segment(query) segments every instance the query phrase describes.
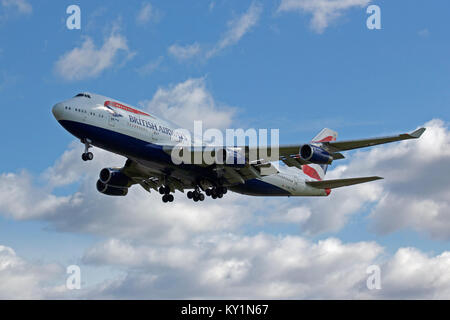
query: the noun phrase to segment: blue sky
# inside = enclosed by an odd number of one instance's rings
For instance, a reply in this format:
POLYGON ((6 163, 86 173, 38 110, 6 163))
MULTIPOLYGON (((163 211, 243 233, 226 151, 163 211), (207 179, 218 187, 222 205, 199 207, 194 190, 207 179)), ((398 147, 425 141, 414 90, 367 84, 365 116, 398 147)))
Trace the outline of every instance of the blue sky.
MULTIPOLYGON (((245 1, 58 1, 0 0, 0 93, 4 121, 0 129, 3 153, 0 175, 5 182, 7 174, 13 174, 19 188, 29 187, 31 196, 13 194, 5 183, 1 199, 29 203, 22 212, 12 204, 0 205, 0 245, 10 247, 28 264, 67 266, 72 263, 83 264, 87 297, 154 297, 156 289, 168 283, 163 281, 147 292, 139 292, 126 280, 138 278, 135 264, 115 264, 108 258, 95 256, 97 246, 115 246, 120 240, 139 252, 166 246, 178 246, 178 241, 157 238, 148 241, 119 229, 101 230, 95 218, 102 206, 88 207, 96 174, 102 165, 121 164, 123 160, 104 154, 84 172, 74 138, 62 129, 50 113, 53 104, 83 91, 95 92, 144 108, 169 111, 159 105, 167 102, 170 113, 189 113, 192 103, 183 104, 185 99, 200 91, 203 109, 232 127, 280 128, 280 143, 306 142, 325 126, 337 130, 342 140, 410 131, 427 123, 437 140, 430 139, 418 147, 408 144, 380 149, 395 154, 390 161, 382 152, 350 153, 333 174, 375 174, 385 176, 392 171, 393 178, 380 187, 372 186, 343 192, 326 205, 310 199, 252 200, 251 209, 243 221, 232 215, 233 224, 212 234, 200 231, 195 235, 211 240, 220 235, 234 234, 238 237, 298 237, 314 245, 330 239, 340 239, 342 246, 370 242, 385 249, 387 270, 393 266, 401 248, 411 247, 433 259, 447 250, 450 236, 435 225, 446 224, 448 202, 439 195, 419 198, 412 193, 397 191, 398 187, 416 183, 423 170, 441 171, 446 169, 449 158, 445 152, 425 156, 396 153, 404 149, 413 152, 447 147, 450 98, 450 51, 448 14, 450 4, 445 1, 386 1, 352 0, 340 9, 334 9, 332 0, 324 0, 322 9, 307 10, 309 0, 245 1), (68 196, 73 208, 77 192, 87 203, 81 207, 93 216, 86 225, 69 227, 76 217, 64 220, 69 209, 49 206, 35 214, 26 214, 39 200, 48 197, 57 202, 68 196), (397 219, 390 230, 386 226, 384 213, 396 211, 385 204, 386 198, 398 203, 418 200, 417 206, 437 208, 437 221, 418 213, 416 218, 397 219), (332 221, 330 210, 337 206, 345 207, 352 196, 361 199, 336 215, 336 224, 323 225, 310 218, 299 219, 307 209, 326 221, 332 221), (66 7, 76 3, 81 9, 81 30, 67 30, 66 7), (381 9, 382 30, 368 30, 366 7, 376 3, 381 9), (80 176, 67 183, 52 184, 49 175, 65 168, 80 176), (117 290, 102 291, 94 286, 106 279, 118 281, 117 290), (422 165, 407 162, 408 172, 396 175, 402 168, 398 163, 407 157, 420 161, 422 165), (269 218, 290 210, 299 214, 296 220, 269 218), (61 158, 64 152, 78 155, 73 158, 61 158), (380 165, 370 163, 373 158, 380 159, 380 165)), ((364 297, 362 293, 328 294, 313 290, 301 295, 293 289, 291 297, 364 297)), ((209 293, 205 287, 175 293, 167 286, 164 297, 201 297, 209 293)), ((217 213, 215 223, 226 217, 218 208, 186 208, 186 214, 203 215, 207 209, 217 213)), ((244 196, 232 196, 226 203, 231 212, 247 201, 244 196)), ((434 291, 432 297, 448 297, 450 284, 445 283, 434 291)), ((173 275, 161 274, 157 266, 144 264, 147 269, 164 279, 172 279, 173 275)), ((233 296, 233 289, 224 286, 223 296, 233 296)), ((254 297, 252 287, 250 281, 245 297, 254 297)), ((98 195, 91 195, 99 204, 108 201, 98 195)), ((385 297, 398 297, 394 288, 385 297)), ((153 194, 146 203, 161 200, 153 194)), ((185 238, 194 241, 195 229, 185 238)), ((64 278, 64 272, 56 273, 55 279, 64 278)), ((36 297, 45 297, 37 287, 36 297)), ((129 219, 140 215, 135 211, 129 219)))

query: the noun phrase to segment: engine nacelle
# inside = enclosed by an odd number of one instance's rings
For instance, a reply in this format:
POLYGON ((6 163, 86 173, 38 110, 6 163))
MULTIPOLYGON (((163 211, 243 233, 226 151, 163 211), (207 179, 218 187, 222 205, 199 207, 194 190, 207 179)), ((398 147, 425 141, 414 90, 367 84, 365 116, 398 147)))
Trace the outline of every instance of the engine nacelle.
POLYGON ((106 184, 99 180, 98 179, 96 186, 98 191, 106 195, 113 196, 126 196, 128 192, 128 188, 124 187, 118 187, 106 184))
POLYGON ((315 164, 329 164, 333 161, 333 157, 325 150, 321 148, 314 145, 308 144, 304 144, 300 149, 300 155, 302 159, 315 164))
POLYGON ((121 172, 120 170, 111 168, 105 168, 100 171, 99 179, 100 178, 101 183, 106 184, 111 186, 120 187, 128 187, 130 182, 130 178, 126 175, 121 172))
POLYGON ((239 148, 229 148, 225 149, 221 149, 217 150, 216 155, 216 163, 230 166, 239 167, 244 167, 247 163, 247 162, 244 151, 239 148))

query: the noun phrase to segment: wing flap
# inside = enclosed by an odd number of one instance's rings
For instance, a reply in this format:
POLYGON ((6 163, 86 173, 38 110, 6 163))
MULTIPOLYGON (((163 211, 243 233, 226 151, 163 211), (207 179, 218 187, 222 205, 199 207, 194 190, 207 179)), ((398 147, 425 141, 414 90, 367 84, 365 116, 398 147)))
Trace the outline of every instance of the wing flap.
POLYGON ((352 178, 342 179, 329 180, 315 181, 307 181, 306 184, 312 187, 320 189, 331 189, 358 184, 382 179, 384 178, 376 176, 373 176, 369 177, 352 178))

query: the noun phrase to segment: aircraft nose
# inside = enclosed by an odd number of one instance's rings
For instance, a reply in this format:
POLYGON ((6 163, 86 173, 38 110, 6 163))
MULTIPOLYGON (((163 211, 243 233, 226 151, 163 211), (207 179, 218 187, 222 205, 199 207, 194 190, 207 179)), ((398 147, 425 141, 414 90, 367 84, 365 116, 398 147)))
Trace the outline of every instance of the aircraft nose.
POLYGON ((61 119, 64 107, 63 107, 62 103, 58 103, 53 106, 52 111, 53 114, 57 121, 61 119))

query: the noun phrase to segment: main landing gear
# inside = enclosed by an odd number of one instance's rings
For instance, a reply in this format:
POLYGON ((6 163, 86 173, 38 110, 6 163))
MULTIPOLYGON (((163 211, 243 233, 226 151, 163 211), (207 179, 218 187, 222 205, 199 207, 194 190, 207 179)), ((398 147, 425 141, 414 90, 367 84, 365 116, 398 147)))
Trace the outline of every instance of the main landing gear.
MULTIPOLYGON (((228 193, 227 192, 227 188, 225 187, 212 187, 214 188, 209 188, 205 190, 205 191, 206 196, 210 196, 213 199, 222 198, 224 194, 228 193)), ((197 186, 194 191, 191 191, 187 192, 187 196, 190 200, 191 199, 196 202, 205 200, 205 195, 201 192, 199 187, 197 186)))
POLYGON ((205 195, 202 193, 201 192, 199 187, 197 186, 194 191, 189 191, 187 192, 187 196, 189 199, 193 199, 194 202, 203 201, 205 200, 205 195))
POLYGON ((92 148, 92 144, 91 146, 92 141, 89 139, 85 139, 81 141, 85 146, 85 150, 81 157, 83 161, 89 161, 93 160, 94 156, 92 152, 89 152, 89 148, 92 148))
POLYGON ((206 190, 205 192, 207 196, 211 196, 212 199, 222 198, 223 196, 223 195, 227 193, 227 188, 222 186, 218 186, 220 187, 214 187, 206 190))
POLYGON ((163 194, 162 201, 165 203, 169 202, 173 202, 174 201, 174 197, 171 193, 170 195, 170 188, 167 186, 162 186, 159 188, 159 192, 162 196, 163 194))

